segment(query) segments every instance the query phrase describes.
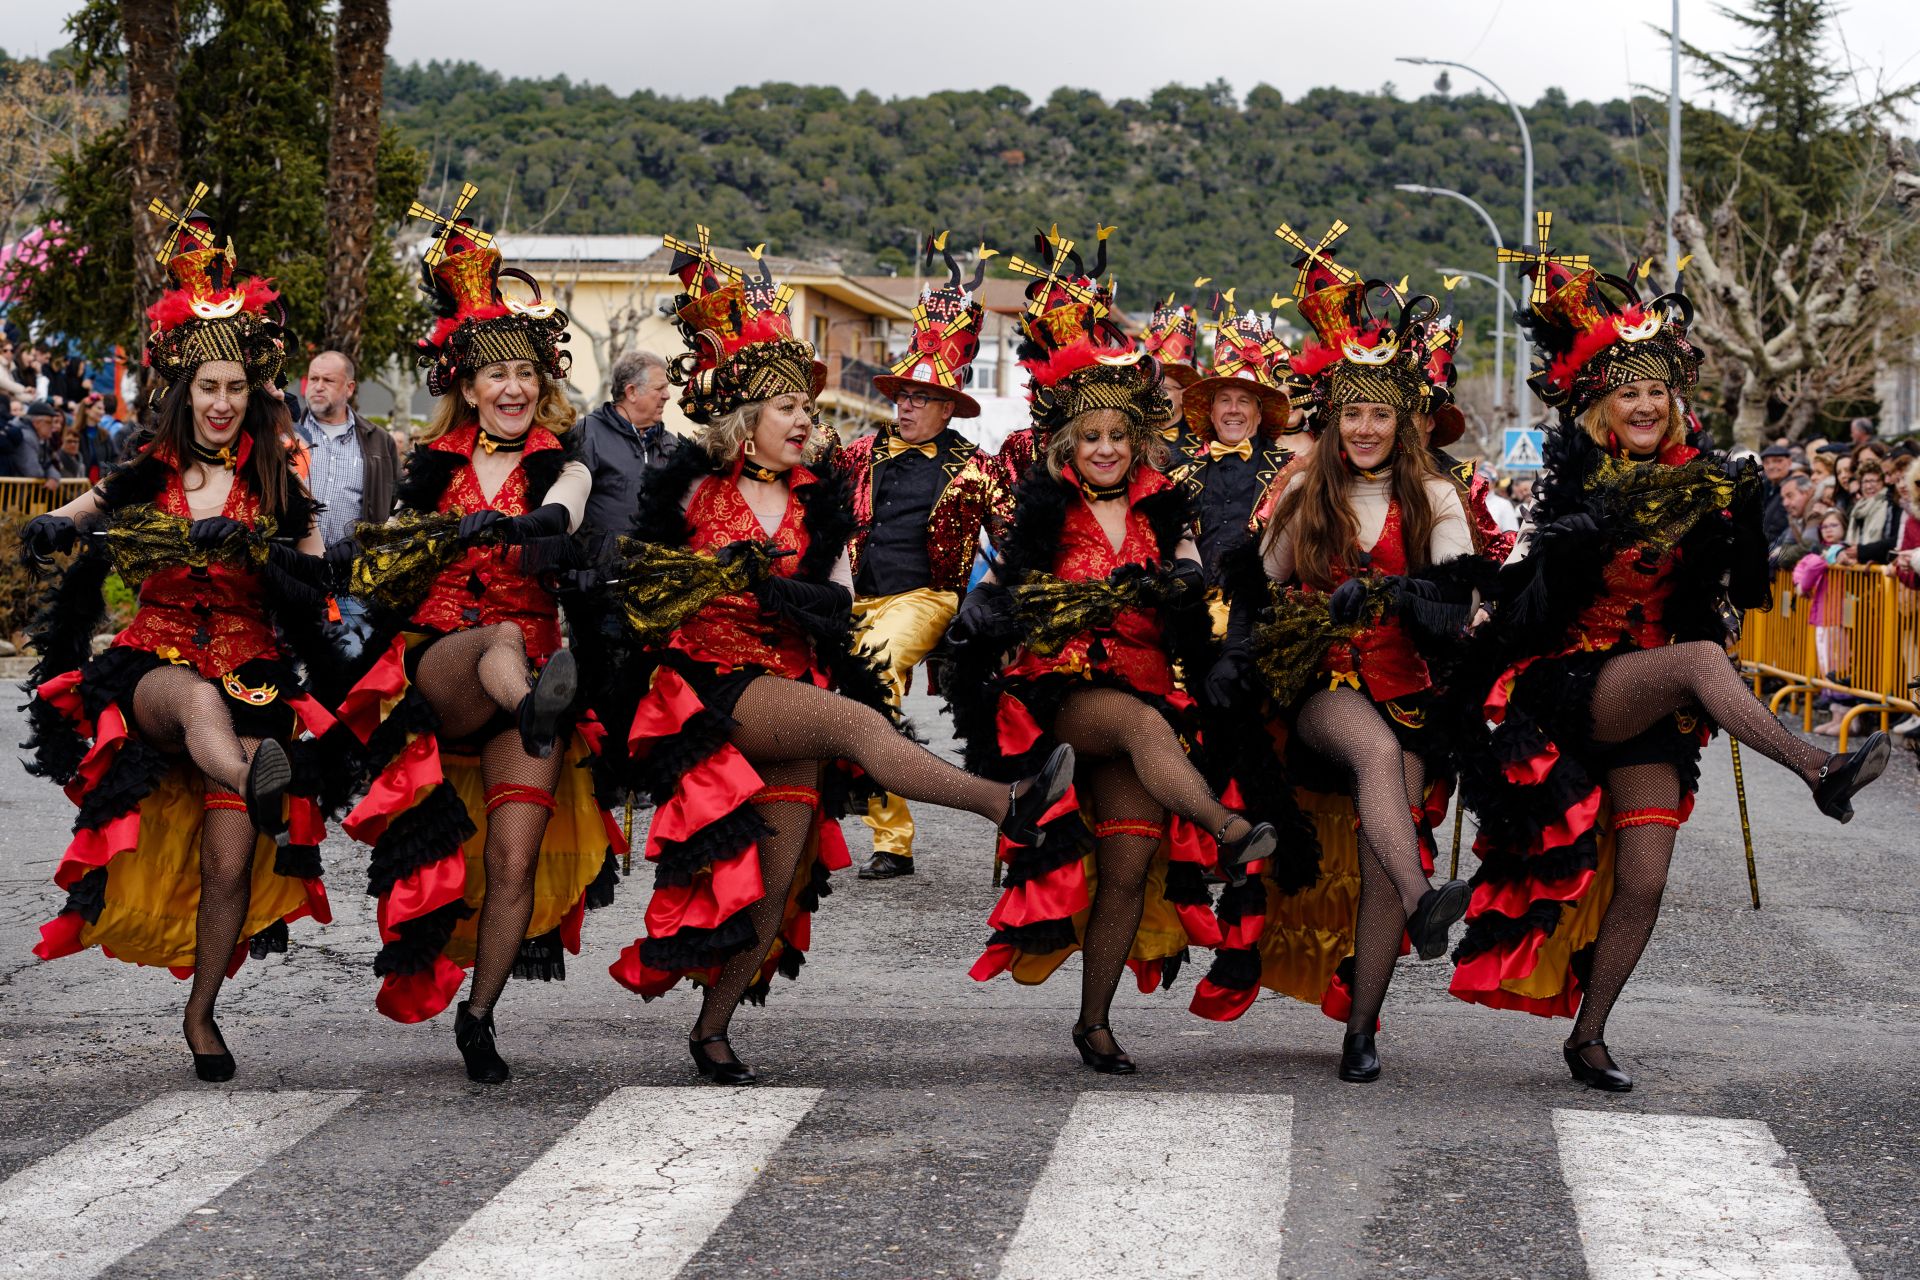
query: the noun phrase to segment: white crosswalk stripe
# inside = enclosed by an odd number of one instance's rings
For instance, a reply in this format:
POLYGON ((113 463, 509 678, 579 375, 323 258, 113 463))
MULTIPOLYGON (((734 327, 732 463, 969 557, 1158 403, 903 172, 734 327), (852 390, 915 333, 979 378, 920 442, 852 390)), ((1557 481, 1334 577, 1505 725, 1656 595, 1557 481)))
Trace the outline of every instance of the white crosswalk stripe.
POLYGON ((1760 1121, 1557 1109, 1553 1116, 1563 1174, 1575 1204, 1590 1280, 1661 1280, 1708 1275, 1727 1280, 1858 1280, 1849 1255, 1767 1125, 1760 1121))
POLYGON ((471 1218, 410 1274, 420 1280, 512 1280, 644 1276, 657 1280, 674 1276, 723 1222, 766 1162, 820 1097, 820 1089, 724 1089, 696 1086, 685 1088, 624 1088, 611 1095, 471 1218))
POLYGON ((1250 1280, 1275 1276, 1290 1175, 1292 1099, 1285 1095, 1178 1093, 1083 1093, 1076 1102, 1035 1187, 999 1272, 1003 1280, 1053 1280, 1070 1274, 1109 1277, 1208 1277, 1212 1280, 1250 1280))
POLYGON ((0 1188, 0 1275, 85 1280, 158 1235, 323 1124, 358 1096, 358 1092, 200 1092, 167 1094, 10 1177, 0 1188))

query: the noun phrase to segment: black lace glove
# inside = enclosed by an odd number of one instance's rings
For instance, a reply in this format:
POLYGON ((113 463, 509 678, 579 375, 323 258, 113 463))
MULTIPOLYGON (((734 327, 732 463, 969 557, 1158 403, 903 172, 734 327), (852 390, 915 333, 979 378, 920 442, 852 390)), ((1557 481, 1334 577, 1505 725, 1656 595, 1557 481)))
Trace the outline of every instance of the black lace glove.
POLYGON ((78 526, 68 517, 50 514, 43 514, 35 517, 22 528, 20 536, 19 559, 22 564, 36 562, 44 564, 50 561, 53 555, 70 552, 78 540, 78 526))
POLYGON ((510 518, 500 512, 489 509, 482 509, 463 516, 458 527, 458 537, 463 545, 470 546, 478 539, 481 534, 510 518))
POLYGON ((1366 583, 1358 578, 1349 578, 1334 589, 1329 598, 1328 605, 1329 616, 1336 626, 1347 627, 1359 622, 1366 609, 1367 593, 1366 583))
POLYGON ((764 611, 776 614, 797 624, 810 634, 826 634, 847 628, 852 602, 851 592, 837 583, 815 583, 795 578, 769 576, 752 588, 764 611))
POLYGON ((197 549, 215 549, 235 536, 247 533, 247 526, 239 521, 223 516, 217 516, 191 521, 188 534, 190 544, 197 549))

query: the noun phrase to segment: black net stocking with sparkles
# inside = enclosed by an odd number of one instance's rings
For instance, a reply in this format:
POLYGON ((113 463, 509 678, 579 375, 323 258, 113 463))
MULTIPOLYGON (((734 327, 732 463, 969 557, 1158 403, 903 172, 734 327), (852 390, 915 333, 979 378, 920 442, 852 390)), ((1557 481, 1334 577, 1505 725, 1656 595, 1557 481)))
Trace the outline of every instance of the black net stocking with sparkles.
POLYGON ((184 750, 197 768, 222 789, 244 795, 251 751, 235 733, 221 690, 188 666, 166 665, 151 671, 136 683, 133 698, 134 721, 142 736, 161 750, 184 750))
POLYGON ((1383 863, 1363 834, 1359 837, 1361 886, 1354 940, 1350 1014, 1346 1025, 1349 1032, 1373 1032, 1396 966, 1407 918, 1399 893, 1383 863))
POLYGON ((414 678, 440 720, 442 733, 449 739, 463 738, 480 731, 497 712, 516 713, 530 686, 531 676, 521 631, 514 624, 497 624, 448 634, 432 641, 421 655, 414 678))
POLYGON ((1811 785, 1829 754, 1791 734, 1750 691, 1721 649, 1709 642, 1692 642, 1623 654, 1607 660, 1596 679, 1591 706, 1595 738, 1602 743, 1623 743, 1684 707, 1696 704, 1733 737, 1793 771, 1811 785))
MULTIPOLYGON (((476 954, 469 996, 470 1012, 479 1017, 491 1010, 505 987, 526 934, 534 903, 534 885, 540 847, 550 815, 548 808, 525 800, 500 804, 488 815, 484 859, 486 890, 477 925, 476 954)), ((489 788, 503 784, 536 787, 551 795, 559 781, 560 755, 538 760, 524 752, 517 729, 497 734, 484 747, 481 760, 484 783, 489 788)))
MULTIPOLYGON (((756 979, 781 927, 799 861, 807 846, 815 818, 812 806, 793 802, 755 804, 756 811, 773 831, 757 843, 763 889, 762 897, 746 909, 755 933, 754 944, 729 959, 715 982, 707 988, 692 1034, 695 1040, 726 1033, 740 999, 756 979)), ((765 766, 758 770, 768 786, 819 786, 821 769, 815 761, 805 760, 765 766)), ((701 1051, 716 1063, 733 1060, 725 1046, 711 1045, 701 1051)))
MULTIPOLYGON (((1100 835, 1096 847, 1097 886, 1083 936, 1083 975, 1079 1025, 1083 1028, 1109 1022, 1111 1002, 1136 937, 1143 911, 1146 880, 1159 840, 1142 835, 1100 835)), ((1165 820, 1166 808, 1147 791, 1130 763, 1123 759, 1083 766, 1080 771, 1097 820, 1157 822, 1165 820)), ((1110 1032, 1099 1032, 1090 1037, 1095 1052, 1110 1053, 1119 1051, 1110 1032)))
POLYGON ((1129 760, 1133 779, 1161 807, 1200 825, 1210 835, 1218 833, 1235 816, 1218 801, 1190 760, 1170 725, 1151 705, 1120 690, 1099 688, 1072 693, 1063 702, 1053 724, 1054 735, 1088 760, 1129 760))
POLYGON ((841 758, 855 761, 879 788, 905 799, 970 811, 999 823, 1007 809, 1007 786, 969 774, 898 733, 882 714, 855 701, 804 682, 765 675, 751 682, 735 704, 732 743, 756 765, 841 758))
MULTIPOLYGON (((212 1029, 216 1001, 240 938, 250 900, 252 869, 257 833, 247 812, 227 809, 215 809, 204 812, 200 862, 200 893, 196 916, 194 973, 185 1012, 185 1026, 192 1051, 206 1055, 223 1051, 212 1029)), ((249 758, 259 741, 240 739, 249 758)))
MULTIPOLYGON (((1612 894, 1593 946, 1591 966, 1574 1029, 1574 1042, 1601 1039, 1611 1010, 1644 951, 1658 917, 1677 833, 1673 826, 1649 823, 1616 830, 1612 894)), ((1608 773, 1605 788, 1608 803, 1615 814, 1641 808, 1677 809, 1681 793, 1678 774, 1672 765, 1652 764, 1618 768, 1608 773)), ((1592 1064, 1601 1066, 1603 1055, 1596 1049, 1585 1052, 1592 1064)))
POLYGON ((1424 788, 1423 769, 1417 756, 1405 751, 1371 699, 1358 691, 1345 687, 1313 693, 1303 704, 1294 729, 1305 746, 1347 768, 1353 775, 1352 797, 1364 835, 1362 857, 1370 855, 1389 876, 1399 896, 1402 915, 1410 915, 1430 886, 1421 862, 1418 832, 1411 814, 1424 788))

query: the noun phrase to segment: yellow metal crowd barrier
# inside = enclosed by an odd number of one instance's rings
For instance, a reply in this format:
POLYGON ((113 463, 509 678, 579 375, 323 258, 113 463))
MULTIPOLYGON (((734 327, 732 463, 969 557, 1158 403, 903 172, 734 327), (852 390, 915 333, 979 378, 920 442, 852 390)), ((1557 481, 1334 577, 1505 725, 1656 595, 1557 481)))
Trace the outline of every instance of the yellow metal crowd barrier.
POLYGON ((49 489, 45 481, 19 478, 0 478, 0 513, 28 516, 47 512, 81 495, 90 487, 88 481, 81 479, 59 481, 56 488, 49 489))
POLYGON ((1797 593, 1787 572, 1776 579, 1774 609, 1747 613, 1737 653, 1743 672, 1753 679, 1756 694, 1764 693, 1768 681, 1780 682, 1771 694, 1770 708, 1798 705, 1805 728, 1812 729, 1814 696, 1825 690, 1857 700, 1842 716, 1837 748, 1844 752, 1856 717, 1876 714, 1883 729, 1893 715, 1920 713, 1908 683, 1920 675, 1920 592, 1903 585, 1887 566, 1834 566, 1827 568, 1823 593, 1817 598, 1797 593))

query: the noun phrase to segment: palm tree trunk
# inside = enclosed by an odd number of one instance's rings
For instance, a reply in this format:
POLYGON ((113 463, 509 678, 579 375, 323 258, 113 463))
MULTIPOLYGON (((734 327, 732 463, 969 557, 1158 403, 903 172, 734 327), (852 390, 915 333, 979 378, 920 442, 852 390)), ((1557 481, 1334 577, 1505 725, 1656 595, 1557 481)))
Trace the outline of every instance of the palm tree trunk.
POLYGON ((154 255, 166 232, 166 223, 148 211, 149 200, 157 197, 176 209, 187 193, 180 191, 180 135, 177 108, 177 69, 181 40, 175 0, 122 0, 122 28, 125 41, 128 94, 127 134, 130 162, 127 189, 132 213, 135 292, 132 319, 137 330, 145 308, 157 298, 163 287, 166 272, 154 255))
POLYGON ((357 365, 360 360, 371 256, 375 249, 376 162, 381 133, 382 84, 386 46, 391 24, 388 0, 341 0, 335 26, 332 113, 325 198, 328 236, 323 346, 342 351, 357 365))

